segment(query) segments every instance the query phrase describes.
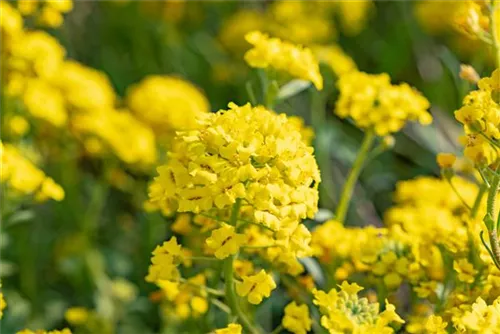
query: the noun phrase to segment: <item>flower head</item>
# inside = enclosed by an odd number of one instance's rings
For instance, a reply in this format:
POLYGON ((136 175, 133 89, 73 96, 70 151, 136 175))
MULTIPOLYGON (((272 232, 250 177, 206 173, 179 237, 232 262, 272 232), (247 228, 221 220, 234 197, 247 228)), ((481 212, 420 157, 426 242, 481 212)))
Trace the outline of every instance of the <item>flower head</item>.
POLYGON ((196 120, 199 115, 209 111, 209 104, 205 96, 195 86, 188 82, 178 78, 165 76, 150 76, 128 89, 127 95, 127 104, 130 110, 134 113, 136 117, 152 127, 158 135, 163 136, 168 135, 172 136, 176 131, 196 128, 197 124, 196 120))
POLYGON ((149 267, 149 272, 146 277, 146 281, 151 282, 156 282, 160 280, 174 281, 178 280, 179 276, 180 276, 178 271, 177 266, 181 261, 183 255, 181 246, 177 242, 176 237, 172 237, 169 241, 164 242, 161 246, 157 246, 152 253, 151 264, 149 267))
POLYGON ((427 125, 431 123, 433 117, 426 111, 429 107, 429 103, 426 98, 407 84, 391 85, 389 76, 385 74, 374 75, 356 71, 344 74, 340 77, 338 83, 340 91, 340 96, 336 106, 335 113, 342 118, 350 117, 358 127, 365 129, 373 129, 377 135, 382 136, 399 131, 403 127, 407 121, 417 121, 422 124, 427 125))
POLYGON ((251 67, 260 68, 266 68, 270 67, 280 71, 288 72, 291 76, 310 81, 315 85, 318 90, 323 89, 323 79, 319 71, 319 67, 318 63, 310 49, 294 45, 288 42, 283 41, 277 38, 270 38, 269 36, 258 31, 254 31, 249 33, 245 36, 246 40, 254 47, 245 53, 245 60, 251 67))
POLYGON ((196 130, 178 132, 174 140, 166 164, 158 168, 159 175, 150 186, 150 201, 166 212, 192 212, 196 213, 214 211, 224 214, 233 206, 237 199, 242 199, 240 218, 263 225, 272 230, 277 232, 274 237, 295 254, 302 256, 309 252, 308 245, 310 234, 300 226, 300 220, 314 215, 317 209, 319 172, 311 147, 306 146, 295 126, 288 121, 285 115, 278 115, 262 107, 240 106, 230 104, 230 110, 222 110, 215 114, 208 114, 199 121, 199 126, 196 130))
POLYGON ((309 316, 309 310, 307 305, 303 304, 299 306, 294 301, 286 306, 284 311, 285 315, 282 320, 283 327, 289 331, 295 334, 306 334, 311 328, 311 324, 312 322, 309 316))
POLYGON ((225 328, 215 330, 215 334, 241 334, 242 332, 242 327, 241 325, 232 323, 233 324, 230 324, 225 328))
POLYGON ((246 276, 242 276, 242 282, 238 282, 236 286, 236 290, 238 294, 243 297, 247 297, 248 301, 252 304, 260 304, 264 297, 269 297, 271 293, 271 290, 275 289, 276 285, 272 277, 263 270, 261 270, 258 274, 254 275, 246 276))
POLYGON ((241 245, 245 244, 246 237, 245 235, 236 233, 234 227, 228 224, 224 224, 221 228, 214 230, 211 235, 206 241, 208 247, 215 250, 215 256, 219 259, 223 259, 233 254, 237 253, 241 245))

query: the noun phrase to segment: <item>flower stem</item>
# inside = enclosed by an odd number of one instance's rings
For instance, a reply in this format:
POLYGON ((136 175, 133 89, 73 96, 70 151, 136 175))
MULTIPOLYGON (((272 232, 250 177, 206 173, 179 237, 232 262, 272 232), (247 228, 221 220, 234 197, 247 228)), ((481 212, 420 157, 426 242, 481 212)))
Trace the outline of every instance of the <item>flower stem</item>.
POLYGON ((343 188, 338 206, 336 212, 336 218, 339 222, 344 223, 351 198, 357 181, 369 152, 370 149, 375 138, 375 133, 371 130, 367 130, 353 166, 350 172, 343 188))
MULTIPOLYGON (((242 311, 240 307, 238 297, 237 297, 234 285, 235 284, 233 275, 234 271, 233 264, 235 257, 233 254, 224 260, 223 266, 223 270, 225 282, 225 291, 227 303, 231 310, 232 314, 238 317, 239 321, 243 327, 245 333, 257 334, 261 332, 256 329, 250 320, 242 311)), ((241 204, 241 200, 238 198, 233 206, 231 215, 229 223, 234 226, 236 225, 238 218, 240 208, 241 204)))
POLYGON ((475 218, 480 207, 482 200, 487 189, 487 187, 484 183, 483 185, 481 185, 478 193, 474 203, 472 209, 470 213, 471 218, 475 218))
POLYGON ((280 324, 279 326, 274 329, 271 333, 272 334, 277 334, 281 333, 284 329, 283 325, 280 324))
POLYGON ((498 238, 498 224, 495 218, 496 214, 496 207, 498 191, 500 187, 500 176, 495 175, 491 183, 490 189, 488 193, 487 204, 487 212, 484 221, 488 230, 488 235, 489 235, 491 251, 488 249, 489 252, 492 257, 495 264, 500 264, 500 242, 498 238))
POLYGON ((207 293, 216 296, 220 296, 218 297, 224 296, 224 293, 225 292, 214 289, 208 287, 204 285, 198 284, 196 284, 185 279, 181 278, 180 281, 182 283, 198 289, 206 291, 207 293))

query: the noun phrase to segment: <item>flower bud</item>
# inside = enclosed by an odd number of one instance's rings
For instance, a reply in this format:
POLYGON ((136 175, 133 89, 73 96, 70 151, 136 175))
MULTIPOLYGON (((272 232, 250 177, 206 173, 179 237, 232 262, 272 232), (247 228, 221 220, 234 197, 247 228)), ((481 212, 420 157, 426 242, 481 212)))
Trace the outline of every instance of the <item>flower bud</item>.
POLYGON ((460 70, 459 74, 460 78, 469 82, 473 84, 475 84, 479 81, 480 77, 476 71, 471 65, 461 64, 460 66, 460 70))

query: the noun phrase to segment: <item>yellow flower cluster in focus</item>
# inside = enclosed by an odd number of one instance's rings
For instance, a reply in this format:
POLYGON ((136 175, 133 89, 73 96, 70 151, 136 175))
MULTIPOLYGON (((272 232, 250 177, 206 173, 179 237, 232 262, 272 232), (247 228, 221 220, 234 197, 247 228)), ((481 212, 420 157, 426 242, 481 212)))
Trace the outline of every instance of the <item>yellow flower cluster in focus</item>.
POLYGON ((271 275, 267 274, 263 269, 260 272, 254 275, 246 275, 242 276, 242 282, 238 282, 236 286, 236 290, 239 295, 247 298, 248 302, 252 304, 260 304, 264 297, 269 297, 272 290, 276 288, 276 285, 271 275))
POLYGON ((269 36, 258 31, 254 31, 249 33, 245 36, 246 40, 254 47, 245 53, 245 61, 252 67, 259 68, 270 68, 290 74, 291 76, 312 82, 319 91, 323 88, 323 79, 319 71, 319 66, 315 57, 310 49, 298 46, 276 38, 270 38, 269 36))
POLYGON ((374 75, 355 71, 343 75, 339 78, 338 85, 340 92, 340 96, 335 108, 335 112, 339 117, 344 118, 350 117, 359 128, 372 130, 378 135, 382 136, 399 131, 405 125, 407 121, 417 121, 425 126, 432 122, 432 117, 427 111, 430 105, 426 98, 417 91, 405 83, 398 85, 391 85, 390 79, 387 74, 374 75))
POLYGON ((489 306, 481 297, 479 297, 472 306, 460 316, 455 317, 453 320, 454 325, 460 332, 483 333, 490 333, 494 334, 500 332, 500 296, 489 306))
POLYGON ((321 320, 321 325, 327 329, 331 334, 340 333, 395 333, 390 323, 404 323, 404 321, 395 311, 395 307, 386 300, 385 311, 379 312, 379 303, 370 303, 367 298, 358 298, 358 292, 364 289, 355 283, 349 284, 346 280, 339 286, 341 290, 332 289, 328 293, 318 290, 313 290, 314 300, 314 304, 318 306, 322 315, 321 320))
POLYGON ((498 159, 498 148, 490 142, 500 140, 500 108, 499 104, 500 84, 500 70, 496 69, 490 77, 486 77, 479 80, 478 85, 479 89, 471 92, 464 98, 463 105, 459 110, 455 111, 455 118, 464 125, 465 137, 461 140, 465 146, 464 155, 477 164, 491 164, 498 159))
POLYGON ((278 115, 262 107, 253 107, 248 104, 240 107, 230 103, 230 109, 207 115, 197 130, 178 132, 166 164, 158 168, 159 175, 150 187, 150 201, 164 212, 191 212, 195 213, 228 210, 238 199, 242 200, 241 218, 260 224, 269 229, 276 231, 276 238, 285 241, 290 239, 289 248, 301 254, 298 239, 307 238, 308 233, 302 234, 299 219, 313 216, 317 209, 319 172, 311 147, 306 146, 295 126, 289 123, 285 115, 278 115))
POLYGON ((7 184, 7 189, 12 190, 14 194, 31 195, 38 201, 43 201, 49 199, 60 201, 64 199, 64 190, 51 178, 46 176, 44 172, 39 169, 31 162, 27 159, 13 146, 9 144, 3 144, 0 140, 0 157, 2 168, 0 178, 0 182, 7 184))

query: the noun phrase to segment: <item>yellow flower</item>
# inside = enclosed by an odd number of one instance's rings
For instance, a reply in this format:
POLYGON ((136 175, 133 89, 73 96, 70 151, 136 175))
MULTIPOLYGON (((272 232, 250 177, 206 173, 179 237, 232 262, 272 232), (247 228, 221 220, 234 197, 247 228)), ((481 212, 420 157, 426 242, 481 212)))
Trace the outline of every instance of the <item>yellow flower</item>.
POLYGON ((262 107, 240 106, 230 104, 230 110, 222 110, 214 114, 208 114, 199 121, 199 128, 195 130, 178 132, 173 142, 166 164, 157 169, 159 175, 150 186, 149 196, 152 204, 166 213, 181 212, 227 212, 238 199, 242 200, 240 219, 261 224, 277 232, 273 237, 293 256, 303 256, 309 253, 309 233, 300 223, 301 219, 314 216, 317 209, 319 172, 311 147, 306 146, 295 126, 288 121, 285 115, 278 115, 262 107))
POLYGON ((381 313, 379 315, 381 320, 380 321, 385 325, 386 325, 392 322, 405 323, 405 322, 396 312, 396 307, 392 304, 386 299, 385 302, 385 310, 381 313))
POLYGON ((14 115, 14 116, 8 118, 9 129, 11 133, 15 136, 22 136, 28 132, 30 128, 30 126, 27 120, 23 117, 18 115, 14 115))
POLYGON ((137 84, 132 86, 127 93, 127 105, 136 117, 152 127, 158 135, 172 135, 177 131, 194 129, 197 125, 197 116, 209 112, 209 104, 205 96, 195 86, 188 82, 178 78, 165 76, 149 76, 137 84))
POLYGON ((49 27, 56 28, 61 26, 64 20, 62 14, 58 11, 52 8, 46 6, 42 8, 38 17, 38 21, 41 25, 49 27))
POLYGON ((42 184, 41 187, 36 196, 37 201, 44 201, 49 198, 54 200, 57 201, 61 201, 64 199, 65 195, 64 191, 61 186, 56 183, 53 179, 49 178, 45 178, 45 179, 42 184))
POLYGON ((279 71, 288 72, 291 76, 310 81, 315 85, 318 90, 323 89, 323 79, 319 71, 319 67, 318 63, 310 49, 294 45, 276 38, 270 38, 269 36, 258 31, 254 31, 249 33, 245 36, 246 40, 254 46, 245 55, 245 60, 251 67, 260 68, 266 68, 270 67, 279 71))
POLYGON ((0 181, 8 185, 8 189, 12 189, 15 193, 19 193, 25 195, 34 195, 36 199, 42 201, 49 198, 59 201, 64 198, 64 190, 50 178, 46 175, 27 159, 23 157, 19 151, 13 146, 9 144, 3 144, 0 140, 0 158, 2 165, 2 169, 0 175, 0 181))
POLYGON ((38 31, 26 32, 15 39, 10 47, 10 54, 7 60, 7 69, 21 73, 28 77, 37 77, 45 79, 55 78, 65 55, 65 50, 56 39, 47 33, 38 31))
MULTIPOLYGON (((91 112, 83 113, 74 116, 72 120, 73 126, 78 135, 84 137, 94 137, 99 138, 102 143, 121 160, 128 164, 143 167, 151 166, 155 162, 157 157, 155 136, 152 130, 135 118, 132 114, 125 110, 103 109, 99 109, 91 112), (122 135, 127 132, 127 136, 122 135)), ((103 153, 98 150, 97 153, 103 153)))
POLYGON ((270 4, 267 14, 267 24, 263 27, 272 34, 278 37, 283 38, 291 42, 306 45, 316 43, 323 43, 337 37, 337 32, 333 20, 333 11, 335 3, 331 2, 313 1, 278 1, 270 4))
POLYGON ((23 23, 21 15, 6 1, 0 1, 0 11, 1 15, 0 26, 0 32, 3 39, 3 52, 7 49, 9 45, 13 38, 18 36, 22 32, 23 28, 23 23))
POLYGON ((356 284, 350 284, 344 281, 341 286, 340 291, 333 289, 327 293, 314 289, 313 294, 314 298, 313 303, 318 306, 322 315, 321 320, 322 326, 326 328, 332 333, 392 333, 392 328, 388 325, 392 322, 405 323, 395 311, 395 307, 391 304, 387 302, 386 310, 380 313, 378 303, 370 303, 367 298, 360 298, 356 295, 362 288, 356 284))
POLYGON ((458 273, 458 277, 459 281, 464 282, 469 284, 473 283, 475 279, 475 275, 477 275, 478 271, 474 269, 474 266, 470 263, 469 263, 467 259, 461 259, 457 261, 455 260, 453 263, 453 269, 458 273))
POLYGON ((242 326, 238 324, 236 324, 232 323, 234 324, 229 324, 228 327, 220 329, 215 330, 215 334, 241 334, 242 332, 242 326))
POLYGON ((444 334, 448 333, 446 329, 448 323, 443 321, 442 317, 434 315, 431 315, 427 320, 425 324, 425 330, 430 334, 444 334))
POLYGON ((294 301, 286 306, 284 310, 285 314, 282 320, 282 324, 284 328, 291 332, 295 334, 306 334, 311 328, 311 324, 312 322, 309 316, 309 311, 308 306, 304 304, 299 306, 294 301))
POLYGON ((199 317, 207 312, 209 306, 206 292, 203 288, 206 283, 206 278, 204 274, 199 274, 188 279, 185 283, 173 282, 161 280, 156 283, 161 289, 168 303, 164 305, 164 311, 168 314, 173 311, 176 316, 182 319, 186 319, 189 317, 199 317))
POLYGON ((266 298, 270 296, 272 290, 276 288, 276 285, 271 275, 269 275, 262 269, 258 274, 249 276, 242 276, 243 282, 238 282, 236 286, 236 290, 238 294, 243 297, 247 297, 248 301, 252 304, 260 304, 265 296, 266 298))
POLYGON ((356 294, 363 289, 362 287, 355 283, 350 284, 346 281, 343 281, 341 285, 339 285, 340 289, 350 295, 354 295, 356 294))
POLYGON ((66 320, 67 321, 72 325, 77 326, 85 324, 89 316, 89 312, 86 308, 82 307, 72 307, 67 309, 64 316, 66 320))
POLYGON ((319 46, 320 45, 312 47, 312 49, 318 60, 323 63, 327 64, 338 77, 346 73, 357 70, 357 67, 354 61, 337 45, 319 46))
POLYGON ((475 69, 471 65, 461 64, 460 66, 460 70, 459 74, 460 78, 469 82, 473 84, 475 84, 481 79, 475 69))
POLYGON ((339 16, 341 20, 342 27, 344 32, 349 35, 355 35, 359 34, 364 27, 365 27, 369 12, 374 8, 373 1, 371 0, 358 0, 356 1, 339 1, 335 3, 339 6, 339 16))
POLYGON ((432 121, 432 116, 426 111, 429 107, 429 103, 425 97, 405 83, 398 85, 391 85, 389 76, 385 74, 374 75, 361 72, 354 71, 345 74, 340 77, 338 82, 338 86, 340 90, 340 96, 337 102, 335 112, 339 117, 343 118, 350 117, 358 127, 365 129, 373 129, 377 135, 382 136, 399 131, 404 126, 407 121, 417 121, 424 125, 429 125, 432 121))
POLYGON ((227 224, 223 224, 221 228, 212 231, 211 237, 209 237, 206 241, 207 246, 215 251, 215 256, 219 259, 223 259, 229 256, 238 252, 240 247, 244 244, 246 240, 246 236, 243 234, 239 234, 235 232, 235 228, 232 226, 227 224))
POLYGON ((115 103, 116 95, 107 76, 103 73, 74 61, 65 61, 59 68, 52 80, 53 84, 57 86, 61 91, 70 109, 77 111, 96 111, 112 109, 115 103))
POLYGON ((161 280, 174 281, 178 280, 180 276, 178 271, 177 266, 181 261, 183 255, 181 246, 177 242, 176 237, 172 237, 169 241, 164 242, 161 246, 157 246, 152 253, 151 263, 148 274, 145 279, 149 282, 155 282, 161 280))
POLYGON ((46 121, 57 127, 64 126, 67 120, 67 115, 63 97, 59 90, 51 86, 42 80, 31 80, 27 85, 23 97, 24 104, 30 113, 35 117, 46 121), (39 102, 43 100, 43 104, 39 102))
POLYGON ((480 296, 473 305, 470 311, 466 311, 463 316, 454 321, 455 325, 464 326, 465 329, 471 332, 482 333, 498 333, 498 329, 500 328, 500 297, 495 300, 491 305, 488 305, 480 296))
POLYGON ((437 163, 440 168, 452 168, 456 160, 456 156, 454 154, 448 153, 439 153, 437 156, 437 163))
POLYGON ((3 316, 3 311, 7 306, 6 301, 5 301, 3 293, 0 293, 0 320, 3 316))
POLYGON ((492 146, 488 140, 496 140, 500 139, 500 107, 498 104, 499 100, 497 97, 500 90, 500 72, 497 68, 490 77, 486 77, 479 80, 478 85, 479 89, 471 92, 464 98, 463 105, 459 110, 455 111, 455 118, 464 125, 464 129, 466 136, 461 143, 465 145, 464 155, 477 164, 492 164, 498 157, 498 151, 496 147, 492 146))
POLYGON ((315 135, 313 128, 309 127, 304 124, 304 120, 300 117, 296 116, 289 116, 288 119, 289 123, 293 125, 296 129, 296 130, 300 132, 302 139, 306 145, 311 145, 315 135))
POLYGON ((248 49, 249 45, 244 37, 249 31, 260 30, 266 26, 266 20, 259 11, 245 9, 240 11, 239 11, 224 21, 220 29, 219 35, 219 39, 223 46, 229 51, 237 55, 241 55, 248 49))
POLYGON ((17 334, 72 334, 72 332, 68 329, 66 328, 62 330, 51 330, 53 331, 38 330, 34 331, 27 329, 22 330, 17 332, 17 334))
POLYGON ((32 16, 36 18, 38 24, 48 27, 56 28, 62 25, 63 21, 62 13, 66 13, 73 9, 73 1, 69 0, 20 0, 18 3, 18 10, 25 16, 32 16))

